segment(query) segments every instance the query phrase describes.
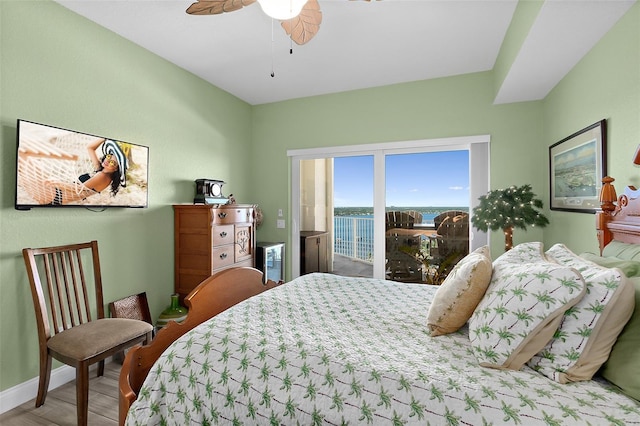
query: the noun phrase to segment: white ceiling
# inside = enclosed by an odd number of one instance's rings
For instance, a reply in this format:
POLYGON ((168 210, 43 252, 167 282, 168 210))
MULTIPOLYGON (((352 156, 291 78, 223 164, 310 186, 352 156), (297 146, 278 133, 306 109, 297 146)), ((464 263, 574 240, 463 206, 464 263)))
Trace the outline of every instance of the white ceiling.
MULTIPOLYGON (((130 40, 218 87, 253 105, 304 97, 427 79, 492 70, 517 5, 517 0, 389 0, 375 1, 319 0, 323 16, 320 31, 309 43, 302 46, 293 44, 293 54, 289 53, 291 43, 277 20, 273 24, 256 3, 239 10, 221 15, 195 16, 184 13, 193 0, 55 0, 60 4, 130 40)), ((496 103, 542 99, 637 0, 546 0, 497 95, 496 103)))

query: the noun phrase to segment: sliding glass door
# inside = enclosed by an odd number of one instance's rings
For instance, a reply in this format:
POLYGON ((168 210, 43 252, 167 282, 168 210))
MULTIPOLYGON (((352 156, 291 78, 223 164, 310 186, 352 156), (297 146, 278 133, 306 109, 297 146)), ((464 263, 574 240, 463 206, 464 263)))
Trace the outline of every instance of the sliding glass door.
POLYGON ((334 241, 333 272, 340 275, 373 277, 373 265, 375 249, 374 240, 374 208, 373 204, 374 190, 374 159, 373 155, 359 156, 337 157, 333 159, 333 189, 332 193, 334 208, 334 241))
POLYGON ((386 278, 394 281, 438 284, 459 259, 468 253, 469 239, 468 224, 469 214, 469 150, 464 150, 393 154, 385 155, 385 252, 386 278), (441 225, 441 218, 448 215, 453 217, 441 225), (452 238, 456 238, 455 247, 452 238))
MULTIPOLYGON (((441 211, 459 211, 466 214, 466 218, 452 216, 451 221, 469 220, 469 214, 478 196, 486 193, 489 187, 489 136, 477 136, 420 141, 411 141, 358 146, 349 146, 290 151, 292 185, 291 261, 293 278, 300 274, 300 234, 312 223, 316 226, 323 226, 329 235, 329 270, 333 271, 337 255, 371 264, 371 274, 377 278, 390 278, 387 240, 389 236, 388 212, 396 210, 416 210, 422 217, 411 225, 421 233, 419 249, 432 254, 432 248, 438 247, 435 224, 431 223, 441 211), (310 205, 308 195, 309 187, 326 191, 324 195, 315 197, 310 205), (311 173, 306 169, 311 163, 315 172, 311 173), (350 216, 350 220, 337 219, 350 216)), ((486 234, 469 229, 467 224, 467 250, 487 244, 486 234)), ((429 268, 424 266, 416 277, 428 277, 429 268)), ((367 272, 349 273, 349 275, 369 276, 367 272)), ((408 234, 415 231, 401 231, 408 234)))

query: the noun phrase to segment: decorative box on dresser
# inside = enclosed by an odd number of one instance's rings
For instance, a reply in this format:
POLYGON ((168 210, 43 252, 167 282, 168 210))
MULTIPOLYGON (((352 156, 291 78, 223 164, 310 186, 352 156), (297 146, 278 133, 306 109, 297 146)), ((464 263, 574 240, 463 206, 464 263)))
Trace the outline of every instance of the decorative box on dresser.
POLYGON ((244 266, 255 267, 255 248, 254 205, 230 205, 216 206, 200 204, 174 205, 175 292, 179 294, 181 300, 202 281, 217 272, 231 267, 244 266))

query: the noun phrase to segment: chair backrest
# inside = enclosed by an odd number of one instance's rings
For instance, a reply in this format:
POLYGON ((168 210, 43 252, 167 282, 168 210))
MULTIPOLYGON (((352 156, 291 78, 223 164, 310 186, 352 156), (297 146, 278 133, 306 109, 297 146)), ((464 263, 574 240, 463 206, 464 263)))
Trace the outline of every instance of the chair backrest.
POLYGON ((100 265, 97 240, 90 242, 43 248, 23 248, 23 254, 31 289, 36 315, 39 336, 41 344, 57 333, 87 322, 104 317, 104 311, 100 265))
POLYGON ((414 228, 414 224, 418 223, 422 223, 422 213, 415 211, 387 211, 386 214, 386 230, 397 228, 407 229, 414 228))
POLYGON ((468 217, 469 213, 467 211, 455 210, 448 210, 434 217, 434 228, 437 230, 443 221, 448 217, 452 219, 457 216, 464 215, 468 217))
POLYGON ((128 296, 109 303, 109 307, 110 313, 113 318, 121 318, 136 319, 144 321, 152 325, 152 320, 146 294, 146 291, 138 294, 128 296))
POLYGON ((443 220, 439 223, 437 230, 437 234, 441 237, 438 246, 440 256, 447 256, 453 253, 456 253, 463 256, 468 254, 469 236, 469 216, 467 212, 459 212, 460 214, 454 216, 450 215, 444 216, 443 220))

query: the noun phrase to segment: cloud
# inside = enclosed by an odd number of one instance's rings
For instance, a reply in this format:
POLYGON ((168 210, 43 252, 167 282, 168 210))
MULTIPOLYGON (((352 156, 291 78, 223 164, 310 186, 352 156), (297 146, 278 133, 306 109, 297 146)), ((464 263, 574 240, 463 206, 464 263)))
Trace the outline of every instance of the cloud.
POLYGON ((460 190, 462 190, 465 188, 461 186, 452 186, 448 188, 451 190, 458 191, 460 190))

